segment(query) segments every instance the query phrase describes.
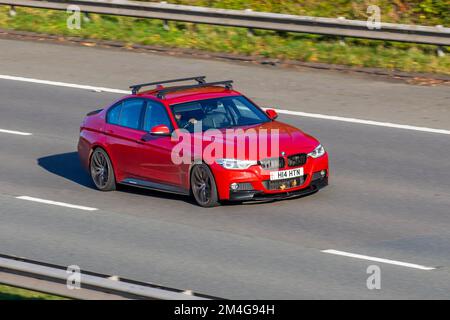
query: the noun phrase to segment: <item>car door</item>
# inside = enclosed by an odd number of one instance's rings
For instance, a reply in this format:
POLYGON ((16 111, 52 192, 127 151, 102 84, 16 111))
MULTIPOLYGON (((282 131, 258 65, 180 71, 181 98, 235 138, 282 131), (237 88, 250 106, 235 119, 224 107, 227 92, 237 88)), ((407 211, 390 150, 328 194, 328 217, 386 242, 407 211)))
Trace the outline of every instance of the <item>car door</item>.
MULTIPOLYGON (((173 148, 177 142, 172 140, 170 136, 154 136, 148 135, 148 139, 142 146, 140 169, 141 173, 150 181, 180 187, 183 185, 183 176, 181 166, 174 164, 171 156, 173 148)), ((172 131, 173 125, 170 119, 165 106, 158 102, 147 98, 146 102, 145 113, 143 119, 143 131, 150 132, 153 127, 160 125, 166 125, 172 131)))
POLYGON ((119 181, 123 178, 132 178, 139 177, 139 169, 141 146, 142 148, 141 139, 144 134, 141 128, 145 99, 131 98, 122 101, 114 106, 108 111, 107 118, 107 122, 105 128, 106 140, 115 166, 116 174, 119 173, 119 181))

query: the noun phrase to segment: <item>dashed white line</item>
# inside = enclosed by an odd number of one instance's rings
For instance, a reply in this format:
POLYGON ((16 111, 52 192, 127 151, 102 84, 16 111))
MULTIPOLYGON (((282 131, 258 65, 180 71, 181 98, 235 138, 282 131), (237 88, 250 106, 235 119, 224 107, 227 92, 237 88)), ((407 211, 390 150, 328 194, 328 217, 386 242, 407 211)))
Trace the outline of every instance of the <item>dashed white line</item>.
MULTIPOLYGON (((407 125, 385 122, 376 121, 345 117, 328 115, 287 110, 280 109, 276 109, 276 111, 282 114, 292 115, 311 118, 343 122, 367 125, 392 128, 398 129, 415 131, 438 134, 450 135, 450 130, 424 127, 407 125)), ((0 79, 33 83, 72 88, 100 92, 123 94, 130 94, 130 90, 124 90, 102 87, 61 82, 52 81, 37 79, 5 75, 0 75, 0 79)))
POLYGON ((5 75, 0 75, 0 79, 32 83, 49 85, 62 87, 66 87, 79 89, 92 91, 99 92, 103 92, 123 94, 129 94, 130 90, 127 91, 123 90, 109 88, 101 87, 86 85, 82 85, 70 83, 52 81, 37 79, 5 75))
POLYGON ((64 207, 81 210, 88 211, 94 211, 99 210, 96 208, 88 207, 70 204, 61 202, 57 202, 49 200, 42 199, 26 196, 19 196, 15 198, 18 199, 29 201, 46 204, 64 207))
POLYGON ((0 133, 4 133, 17 135, 28 136, 32 135, 32 133, 23 132, 10 130, 0 129, 0 133))
POLYGON ((436 269, 433 267, 429 267, 421 265, 410 263, 393 260, 363 255, 346 252, 330 249, 326 249, 328 250, 323 250, 320 252, 326 253, 343 256, 353 258, 371 261, 389 264, 394 265, 411 268, 422 270, 430 271, 436 269))

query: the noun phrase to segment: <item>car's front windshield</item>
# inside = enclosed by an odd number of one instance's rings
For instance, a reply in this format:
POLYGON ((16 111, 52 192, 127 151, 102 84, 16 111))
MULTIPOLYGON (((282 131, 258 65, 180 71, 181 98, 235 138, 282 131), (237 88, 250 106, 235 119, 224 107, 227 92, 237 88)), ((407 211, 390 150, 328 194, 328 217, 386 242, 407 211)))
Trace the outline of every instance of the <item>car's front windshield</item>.
POLYGON ((212 99, 202 100, 173 105, 171 107, 179 128, 184 128, 191 132, 194 131, 195 124, 201 121, 203 131, 210 129, 219 129, 243 126, 255 125, 270 121, 268 117, 262 110, 257 107, 246 98, 242 96, 228 96, 212 99))

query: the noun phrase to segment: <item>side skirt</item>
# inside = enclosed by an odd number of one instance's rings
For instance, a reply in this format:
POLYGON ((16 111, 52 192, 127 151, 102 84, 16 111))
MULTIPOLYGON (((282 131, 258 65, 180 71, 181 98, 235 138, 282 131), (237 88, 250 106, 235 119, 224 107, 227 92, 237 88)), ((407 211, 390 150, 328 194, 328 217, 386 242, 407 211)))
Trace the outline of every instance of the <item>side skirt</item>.
POLYGON ((170 185, 142 180, 133 178, 127 178, 120 182, 120 184, 123 184, 142 188, 147 189, 166 192, 171 193, 183 195, 188 195, 190 194, 189 190, 187 190, 183 188, 170 185))

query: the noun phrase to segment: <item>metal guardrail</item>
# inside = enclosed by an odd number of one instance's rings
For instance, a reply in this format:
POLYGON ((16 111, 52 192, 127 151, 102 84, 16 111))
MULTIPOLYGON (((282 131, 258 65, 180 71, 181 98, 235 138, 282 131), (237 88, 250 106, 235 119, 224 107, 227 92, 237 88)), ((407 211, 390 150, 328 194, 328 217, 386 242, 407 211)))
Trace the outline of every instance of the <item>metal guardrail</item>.
POLYGON ((70 290, 67 286, 67 280, 69 275, 66 268, 59 266, 6 255, 0 255, 0 283, 12 286, 43 292, 76 299, 140 299, 165 300, 202 300, 221 299, 218 298, 170 288, 125 279, 118 277, 89 272, 81 271, 81 289, 74 289, 70 290))
POLYGON ((66 10, 69 5, 78 5, 82 12, 158 19, 169 21, 176 21, 248 28, 281 31, 348 37, 427 44, 442 46, 450 46, 450 28, 438 26, 434 27, 415 25, 410 25, 386 23, 381 23, 381 29, 369 30, 365 21, 290 15, 248 11, 250 10, 231 10, 169 4, 164 3, 141 2, 122 0, 0 0, 0 4, 6 5, 61 10, 66 10))

